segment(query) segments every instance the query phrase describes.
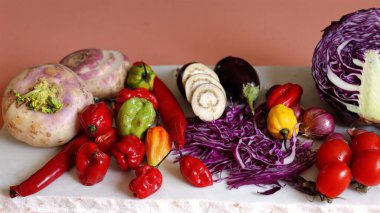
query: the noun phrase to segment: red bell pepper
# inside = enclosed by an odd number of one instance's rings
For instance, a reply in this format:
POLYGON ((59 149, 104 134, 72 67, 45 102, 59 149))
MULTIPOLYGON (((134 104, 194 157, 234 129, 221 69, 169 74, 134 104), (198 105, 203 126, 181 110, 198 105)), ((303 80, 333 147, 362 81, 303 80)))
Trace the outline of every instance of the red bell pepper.
POLYGON ((126 136, 121 139, 121 141, 115 144, 112 149, 112 154, 115 158, 116 159, 119 166, 122 170, 128 170, 129 168, 133 169, 137 168, 144 159, 145 153, 145 144, 137 137, 133 135, 129 135, 131 136, 126 136))
POLYGON ((107 107, 106 103, 102 101, 96 104, 92 104, 86 107, 82 113, 81 112, 80 121, 82 126, 87 134, 92 137, 96 137, 100 135, 102 135, 106 133, 112 128, 113 120, 113 114, 111 110, 107 107))
POLYGON ((137 88, 133 90, 125 88, 124 88, 120 90, 119 94, 116 98, 115 107, 116 112, 118 111, 123 103, 128 100, 135 97, 140 98, 144 98, 151 102, 155 110, 156 108, 157 110, 158 103, 157 99, 153 93, 152 93, 148 90, 144 88, 137 88))
POLYGON ((106 174, 110 164, 110 157, 99 149, 95 143, 88 142, 81 146, 77 153, 76 160, 76 168, 79 179, 82 184, 88 186, 101 182, 106 174))
POLYGON ((267 108, 269 109, 279 104, 282 104, 288 107, 292 107, 299 103, 301 97, 303 92, 303 90, 301 86, 297 84, 289 83, 285 83, 287 84, 277 86, 272 88, 268 95, 267 100, 267 108))
POLYGON ((111 154, 112 146, 117 142, 119 138, 118 135, 118 131, 116 128, 112 127, 108 132, 95 138, 94 143, 96 143, 101 151, 109 155, 111 154))
POLYGON ((133 192, 134 196, 141 199, 145 198, 149 196, 159 190, 162 184, 162 180, 163 178, 161 172, 156 168, 152 166, 148 165, 143 165, 136 169, 135 174, 136 174, 136 178, 131 181, 129 185, 129 188, 131 192, 133 192))
POLYGON ((204 165, 202 161, 197 158, 190 156, 187 155, 180 158, 180 169, 181 173, 186 180, 194 186, 199 187, 204 187, 209 186, 213 184, 212 176, 211 173, 208 168, 204 165))

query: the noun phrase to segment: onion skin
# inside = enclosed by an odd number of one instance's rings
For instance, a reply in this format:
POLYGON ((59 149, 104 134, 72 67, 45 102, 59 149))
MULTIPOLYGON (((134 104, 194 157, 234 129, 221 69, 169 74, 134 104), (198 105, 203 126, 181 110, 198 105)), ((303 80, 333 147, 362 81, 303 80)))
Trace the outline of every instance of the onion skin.
POLYGON ((313 108, 306 109, 303 115, 301 127, 300 126, 301 133, 307 137, 316 138, 324 138, 334 132, 335 128, 335 123, 333 115, 321 108, 317 107, 311 107, 313 108))
POLYGON ((304 110, 300 104, 298 104, 290 108, 293 110, 295 117, 296 115, 297 121, 301 121, 303 113, 304 113, 304 110))
POLYGON ((59 63, 62 64, 70 68, 84 80, 88 88, 96 98, 107 98, 116 97, 119 91, 124 87, 124 83, 127 75, 127 71, 131 64, 129 60, 125 55, 118 51, 114 50, 88 49, 83 49, 74 52, 64 57, 59 63))
POLYGON ((33 146, 44 147, 49 147, 62 145, 69 141, 82 129, 79 120, 79 114, 85 107, 93 102, 93 96, 88 90, 84 82, 71 69, 59 64, 46 64, 28 68, 10 81, 5 91, 2 103, 2 114, 4 121, 4 125, 12 136, 21 141, 33 146), (48 114, 37 111, 33 111, 28 109, 25 104, 16 107, 15 95, 15 91, 25 95, 41 78, 46 79, 48 82, 56 84, 59 89, 57 98, 63 105, 62 109, 54 113, 48 114))

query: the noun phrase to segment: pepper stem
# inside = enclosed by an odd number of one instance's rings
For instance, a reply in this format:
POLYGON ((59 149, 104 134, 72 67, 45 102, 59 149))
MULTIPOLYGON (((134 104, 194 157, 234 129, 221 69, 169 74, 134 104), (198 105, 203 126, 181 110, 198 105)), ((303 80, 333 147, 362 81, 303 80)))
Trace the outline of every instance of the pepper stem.
POLYGON ((148 74, 144 61, 143 64, 144 72, 143 77, 145 80, 148 79, 148 74))
POLYGON ((87 129, 90 135, 91 135, 97 131, 97 127, 95 125, 91 124, 87 126, 87 129))
POLYGON ((250 83, 243 86, 243 95, 246 100, 247 101, 250 108, 253 114, 254 114, 254 105, 253 107, 254 102, 257 98, 259 94, 260 88, 259 86, 256 86, 252 83, 250 83))
POLYGON ((172 150, 170 150, 166 156, 154 167, 158 168, 162 163, 170 154, 172 150))
POLYGON ((283 139, 284 146, 286 151, 287 151, 286 141, 290 131, 288 130, 290 129, 284 128, 280 130, 280 134, 282 135, 283 139))

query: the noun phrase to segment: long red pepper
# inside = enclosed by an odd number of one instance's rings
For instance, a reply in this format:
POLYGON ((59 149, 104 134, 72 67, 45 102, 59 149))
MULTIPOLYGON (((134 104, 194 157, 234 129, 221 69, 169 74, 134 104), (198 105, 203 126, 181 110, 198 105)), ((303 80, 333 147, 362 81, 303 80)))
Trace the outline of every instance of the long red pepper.
POLYGON ((174 96, 165 84, 156 76, 154 80, 154 85, 152 91, 156 97, 158 101, 158 110, 159 114, 169 133, 171 139, 175 141, 175 145, 181 148, 185 145, 186 118, 181 107, 178 102, 174 96))
POLYGON ((27 179, 18 185, 10 186, 9 196, 12 198, 19 196, 27 196, 35 193, 39 191, 47 186, 59 177, 66 171, 73 167, 75 163, 75 156, 78 149, 85 143, 89 141, 88 137, 84 132, 68 144, 42 167, 31 176, 27 179))

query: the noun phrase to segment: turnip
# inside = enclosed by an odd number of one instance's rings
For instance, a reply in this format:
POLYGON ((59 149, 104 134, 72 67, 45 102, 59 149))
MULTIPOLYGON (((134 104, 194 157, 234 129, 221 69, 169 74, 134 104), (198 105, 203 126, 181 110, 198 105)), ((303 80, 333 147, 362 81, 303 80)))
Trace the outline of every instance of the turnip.
POLYGON ((70 69, 60 64, 46 64, 39 66, 28 68, 10 81, 5 91, 2 102, 2 114, 4 121, 4 126, 8 128, 9 133, 17 139, 33 146, 46 147, 58 146, 64 144, 74 137, 79 132, 81 128, 79 121, 79 114, 85 107, 93 102, 93 96, 88 90, 83 80, 70 69))
POLYGON ((127 71, 130 66, 130 62, 127 57, 120 52, 115 50, 86 49, 82 49, 72 53, 63 58, 60 63, 70 68, 84 80, 88 88, 93 95, 94 96, 100 98, 106 98, 115 97, 124 86, 125 79, 127 75, 127 71))

